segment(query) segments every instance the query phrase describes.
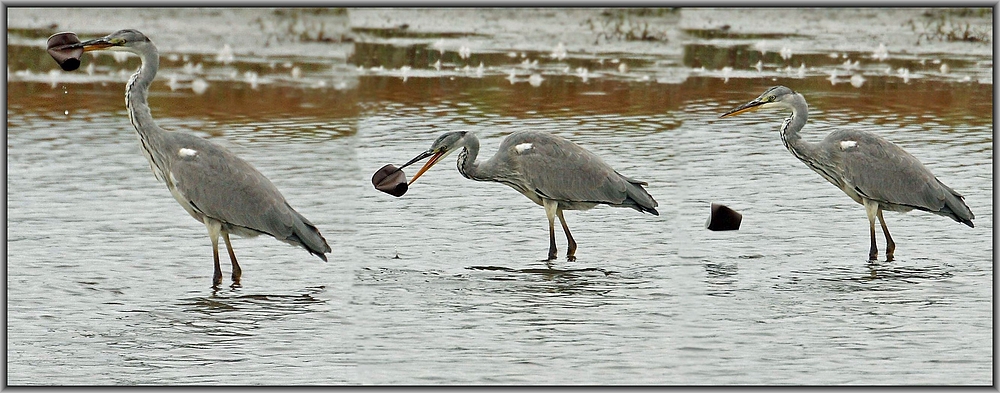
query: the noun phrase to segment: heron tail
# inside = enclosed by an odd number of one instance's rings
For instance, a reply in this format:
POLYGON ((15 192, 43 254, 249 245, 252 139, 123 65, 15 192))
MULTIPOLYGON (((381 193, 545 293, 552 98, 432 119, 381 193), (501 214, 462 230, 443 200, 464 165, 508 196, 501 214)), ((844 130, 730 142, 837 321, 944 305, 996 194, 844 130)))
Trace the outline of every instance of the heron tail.
POLYGON ((974 224, 972 221, 975 217, 971 210, 966 204, 963 196, 949 187, 939 182, 948 192, 945 198, 945 204, 939 212, 935 212, 941 215, 949 217, 974 229, 974 224))
POLYGON ((619 174, 626 182, 626 191, 627 197, 623 205, 631 207, 641 212, 646 212, 658 216, 659 214, 655 208, 659 205, 652 196, 647 192, 643 186, 648 185, 648 183, 630 178, 623 175, 619 174))
POLYGON ((292 234, 288 240, 299 244, 311 253, 319 257, 324 261, 328 261, 326 254, 332 251, 329 245, 314 224, 289 206, 288 207, 297 219, 294 223, 294 229, 292 234))

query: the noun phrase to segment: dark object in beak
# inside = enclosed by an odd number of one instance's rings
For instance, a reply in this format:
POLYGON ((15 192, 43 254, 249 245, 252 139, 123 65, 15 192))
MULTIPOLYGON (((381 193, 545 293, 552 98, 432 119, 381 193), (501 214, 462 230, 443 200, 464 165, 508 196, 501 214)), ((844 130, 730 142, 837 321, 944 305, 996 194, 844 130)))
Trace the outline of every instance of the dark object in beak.
POLYGON ((69 32, 55 33, 47 39, 47 51, 50 55, 60 66, 64 71, 72 71, 78 69, 81 64, 80 58, 84 52, 84 47, 80 44, 81 42, 75 33, 69 32))
POLYGON ((724 205, 716 203, 711 203, 711 214, 706 224, 707 229, 714 231, 738 230, 740 226, 742 218, 741 214, 724 205))
POLYGON ((403 171, 391 164, 387 164, 378 170, 372 177, 372 183, 377 190, 387 193, 396 197, 400 197, 406 193, 408 189, 406 177, 403 171))

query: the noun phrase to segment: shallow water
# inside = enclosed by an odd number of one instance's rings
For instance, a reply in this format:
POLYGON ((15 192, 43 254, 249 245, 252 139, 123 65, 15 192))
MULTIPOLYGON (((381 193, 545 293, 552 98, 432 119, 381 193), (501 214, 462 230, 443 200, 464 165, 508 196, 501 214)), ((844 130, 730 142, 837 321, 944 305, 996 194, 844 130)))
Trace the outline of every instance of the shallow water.
MULTIPOLYGON (((775 48, 804 38, 785 35, 720 38, 697 31, 670 31, 671 43, 623 43, 623 53, 573 53, 563 60, 510 43, 512 34, 468 36, 477 49, 465 60, 456 49, 467 36, 398 34, 358 28, 356 42, 329 44, 350 57, 318 57, 308 50, 285 57, 241 55, 231 64, 218 63, 213 53, 160 50, 165 62, 150 97, 153 115, 165 129, 186 129, 232 149, 270 178, 298 211, 318 225, 334 250, 328 263, 269 238, 233 239, 244 272, 242 288, 211 290, 211 251, 204 227, 183 212, 150 173, 122 104, 122 88, 137 59, 97 58, 94 72, 56 73, 33 34, 9 32, 8 59, 8 67, 7 168, 8 385, 201 384, 238 385, 358 384, 809 384, 993 384, 992 58, 946 54, 897 54, 891 68, 913 67, 913 79, 889 72, 865 50, 839 51, 862 64, 832 81, 830 72, 845 62, 819 49, 786 62, 774 52, 753 52, 758 39, 775 48), (424 175, 401 199, 373 190, 370 176, 385 163, 402 164, 425 149, 444 131, 474 130, 488 158, 507 134, 524 128, 542 129, 571 139, 601 156, 621 173, 649 182, 648 190, 659 202, 659 216, 606 207, 566 215, 579 247, 576 262, 541 263, 548 247, 544 210, 506 186, 467 180, 456 171, 453 156, 424 175), (885 214, 897 246, 895 262, 867 262, 868 236, 865 210, 785 151, 776 132, 785 113, 761 112, 721 120, 718 116, 778 83, 802 92, 811 105, 804 137, 815 142, 837 127, 871 128, 921 159, 942 181, 963 194, 976 216, 976 229, 923 212, 885 214), (712 232, 704 229, 711 202, 723 203, 744 214, 739 232, 712 232), (199 77, 209 86, 198 94, 191 83, 199 77), (798 59, 810 63, 801 77, 794 67, 798 59), (852 73, 866 79, 858 87, 849 83, 852 73), (935 72, 942 61, 952 64, 948 73, 935 72)), ((556 233, 561 256, 566 238, 556 233)), ((351 15, 355 26, 368 14, 351 15)))

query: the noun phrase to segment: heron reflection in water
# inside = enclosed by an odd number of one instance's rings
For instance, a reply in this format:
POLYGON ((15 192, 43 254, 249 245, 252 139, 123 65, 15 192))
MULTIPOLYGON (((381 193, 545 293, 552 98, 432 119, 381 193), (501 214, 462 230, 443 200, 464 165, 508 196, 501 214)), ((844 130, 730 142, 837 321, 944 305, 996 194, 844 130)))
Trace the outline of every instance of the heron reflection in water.
POLYGON ((564 138, 541 131, 526 130, 512 133, 503 140, 494 156, 483 162, 477 162, 480 146, 479 141, 473 133, 465 131, 450 132, 440 136, 430 148, 403 165, 400 169, 428 157, 428 162, 410 179, 410 185, 431 167, 453 152, 460 151, 457 166, 459 172, 466 178, 479 181, 494 181, 510 186, 544 208, 548 221, 550 244, 546 261, 556 260, 557 252, 555 237, 554 220, 557 216, 567 239, 567 261, 574 261, 577 244, 571 234, 563 214, 563 210, 588 210, 599 204, 629 208, 657 215, 657 201, 643 188, 647 183, 621 175, 595 154, 564 138))
POLYGON ((812 143, 802 140, 799 132, 805 125, 808 115, 808 106, 803 96, 787 87, 776 85, 751 101, 725 113, 722 118, 761 109, 772 108, 791 110, 791 114, 782 124, 779 131, 782 142, 792 154, 831 183, 837 186, 855 201, 864 206, 870 223, 870 243, 869 259, 873 261, 878 257, 875 228, 876 217, 880 223, 886 242, 886 261, 892 261, 895 247, 883 217, 883 210, 904 212, 916 209, 951 218, 972 228, 974 215, 964 201, 964 197, 940 181, 916 158, 895 144, 873 133, 861 130, 845 129, 835 130, 819 143, 812 143))
POLYGON ((331 248, 315 226, 292 208, 274 185, 250 164, 223 147, 191 134, 180 132, 167 132, 154 123, 147 101, 148 90, 158 70, 159 58, 157 49, 147 37, 138 31, 129 29, 116 32, 105 37, 74 44, 85 51, 106 50, 130 52, 140 57, 142 63, 126 84, 125 98, 130 120, 138 134, 141 150, 147 159, 156 178, 164 182, 177 202, 193 217, 207 227, 213 250, 214 266, 213 287, 218 287, 222 280, 217 238, 223 237, 231 262, 233 286, 239 286, 242 273, 230 242, 230 234, 250 237, 265 234, 287 243, 299 246, 326 261, 325 253, 331 252, 331 248))

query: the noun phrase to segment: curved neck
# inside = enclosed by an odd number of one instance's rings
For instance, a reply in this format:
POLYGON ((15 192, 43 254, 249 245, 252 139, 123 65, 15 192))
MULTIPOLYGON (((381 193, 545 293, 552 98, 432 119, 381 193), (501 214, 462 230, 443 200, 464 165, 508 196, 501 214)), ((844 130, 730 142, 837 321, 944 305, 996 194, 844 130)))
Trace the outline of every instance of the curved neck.
POLYGON ((780 131, 781 140, 786 148, 794 155, 802 161, 815 161, 814 157, 818 153, 818 149, 811 143, 804 141, 798 133, 803 128, 807 121, 808 115, 808 107, 806 101, 801 95, 797 95, 790 103, 792 113, 782 124, 780 131))
POLYGON ((153 132, 160 131, 156 125, 151 115, 149 107, 147 102, 148 90, 155 76, 158 69, 159 58, 155 47, 150 46, 150 50, 140 54, 141 64, 137 70, 130 78, 126 86, 126 105, 132 124, 141 135, 152 130, 153 132))
POLYGON ((479 176, 479 169, 480 165, 476 161, 479 153, 480 147, 478 139, 474 137, 468 137, 467 141, 459 154, 457 165, 458 171, 465 177, 469 179, 482 181, 483 180, 490 180, 479 176))
POLYGON ((165 174, 165 164, 167 157, 162 156, 163 152, 156 150, 152 146, 163 146, 163 137, 164 131, 156 125, 152 117, 147 101, 148 90, 156 74, 158 68, 159 58, 155 47, 149 45, 146 50, 139 53, 141 64, 137 71, 132 75, 127 84, 125 93, 126 105, 130 120, 138 135, 142 151, 146 157, 155 176, 158 180, 166 182, 169 186, 171 181, 165 174))
POLYGON ((779 132, 784 145, 793 155, 827 180, 837 186, 842 187, 840 176, 836 175, 837 171, 830 163, 830 157, 818 145, 804 141, 798 133, 807 122, 808 114, 808 107, 804 98, 798 94, 791 103, 792 114, 783 122, 779 132))

